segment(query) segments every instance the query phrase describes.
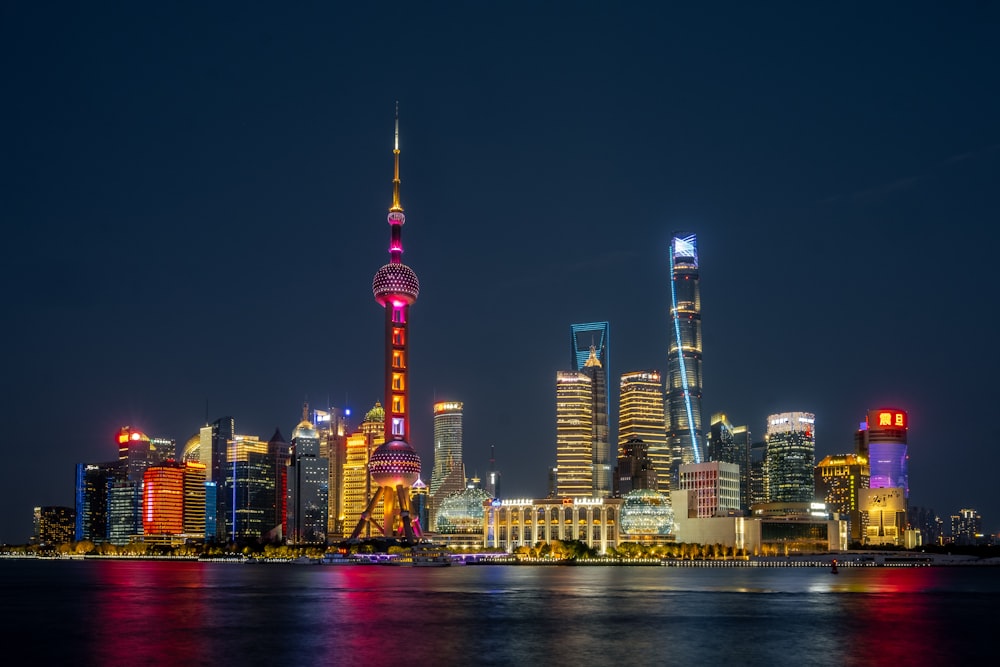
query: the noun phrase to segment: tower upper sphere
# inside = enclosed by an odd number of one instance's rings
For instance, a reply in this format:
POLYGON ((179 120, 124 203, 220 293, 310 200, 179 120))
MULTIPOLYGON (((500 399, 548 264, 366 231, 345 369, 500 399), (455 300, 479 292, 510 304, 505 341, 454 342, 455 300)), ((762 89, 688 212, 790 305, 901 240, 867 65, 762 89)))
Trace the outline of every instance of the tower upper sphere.
POLYGON ((390 263, 381 267, 374 276, 372 287, 374 296, 377 302, 384 306, 397 301, 412 305, 419 295, 419 282, 415 273, 407 265, 400 263, 390 263))

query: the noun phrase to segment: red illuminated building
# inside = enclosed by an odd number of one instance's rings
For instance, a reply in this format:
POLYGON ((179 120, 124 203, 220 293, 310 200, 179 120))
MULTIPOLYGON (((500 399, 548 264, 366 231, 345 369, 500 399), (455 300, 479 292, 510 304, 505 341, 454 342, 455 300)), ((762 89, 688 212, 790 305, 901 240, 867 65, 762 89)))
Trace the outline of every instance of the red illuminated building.
POLYGON ((148 467, 144 475, 143 514, 142 512, 143 534, 148 537, 181 535, 184 531, 184 465, 170 462, 148 467))

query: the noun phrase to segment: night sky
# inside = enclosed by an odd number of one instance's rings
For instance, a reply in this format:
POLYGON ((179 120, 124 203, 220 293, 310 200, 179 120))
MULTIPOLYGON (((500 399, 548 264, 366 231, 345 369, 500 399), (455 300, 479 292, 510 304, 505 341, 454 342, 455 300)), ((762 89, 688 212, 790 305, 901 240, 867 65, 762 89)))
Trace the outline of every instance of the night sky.
POLYGON ((160 3, 9 3, 0 8, 0 52, 4 66, 0 171, 4 332, 0 542, 25 543, 35 505, 73 505, 74 465, 116 458, 115 433, 124 425, 184 443, 205 421, 232 414, 239 433, 290 436, 304 403, 350 407, 358 417, 383 396, 383 312, 371 296, 371 276, 388 258, 394 102, 399 99, 404 258, 421 279, 421 296, 411 311, 412 443, 431 469, 433 400, 464 400, 466 470, 485 476, 493 443, 505 496, 543 496, 555 457, 555 372, 569 368, 570 323, 609 320, 611 387, 626 370, 666 369, 669 237, 677 229, 698 234, 704 331, 704 417, 721 410, 761 438, 768 413, 801 410, 816 413, 817 456, 853 451, 853 433, 869 408, 892 406, 910 411, 910 501, 946 517, 964 506, 980 510, 987 531, 1000 531, 1000 494, 996 489, 997 270, 1000 164, 1000 9, 995 2, 719 5, 702 8, 619 7, 616 3, 490 4, 288 8, 160 3))

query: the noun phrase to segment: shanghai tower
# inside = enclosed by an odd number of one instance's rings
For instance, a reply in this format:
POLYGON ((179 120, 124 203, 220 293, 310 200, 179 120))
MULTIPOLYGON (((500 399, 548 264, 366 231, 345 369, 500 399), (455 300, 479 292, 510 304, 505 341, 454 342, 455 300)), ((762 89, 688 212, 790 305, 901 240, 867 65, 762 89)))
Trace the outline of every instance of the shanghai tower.
POLYGON ((671 451, 671 476, 672 488, 677 488, 678 468, 681 464, 702 462, 701 440, 702 426, 701 404, 702 398, 702 346, 699 272, 696 236, 675 233, 671 240, 669 252, 670 284, 670 317, 666 380, 666 426, 668 445, 671 451))

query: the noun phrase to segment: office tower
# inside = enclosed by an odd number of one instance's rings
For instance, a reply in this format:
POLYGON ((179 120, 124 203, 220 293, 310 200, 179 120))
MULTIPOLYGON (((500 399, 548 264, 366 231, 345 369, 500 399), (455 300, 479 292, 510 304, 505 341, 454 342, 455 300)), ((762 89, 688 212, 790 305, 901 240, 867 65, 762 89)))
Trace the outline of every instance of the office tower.
POLYGON ((150 452, 151 463, 160 463, 177 458, 176 453, 176 440, 171 438, 153 437, 150 440, 150 444, 151 454, 150 452))
POLYGON ((547 469, 547 486, 548 490, 546 498, 557 498, 558 480, 558 466, 549 466, 547 469))
POLYGON ((767 424, 765 438, 766 446, 766 466, 768 502, 812 502, 814 497, 815 431, 815 418, 812 413, 800 412, 789 412, 770 415, 767 424))
POLYGON ((766 458, 766 443, 762 441, 750 444, 750 464, 748 502, 750 507, 768 502, 766 458))
POLYGON ((674 234, 668 254, 670 273, 670 325, 666 380, 666 419, 668 439, 672 455, 671 481, 676 481, 679 464, 700 463, 703 459, 701 449, 702 418, 701 413, 702 389, 702 346, 699 271, 696 235, 674 234))
MULTIPOLYGON (((385 441, 385 412, 378 400, 367 413, 356 431, 347 438, 342 484, 342 492, 344 500, 344 516, 341 520, 344 524, 344 536, 350 536, 349 530, 353 530, 354 518, 360 516, 365 510, 374 494, 368 467, 369 458, 374 450, 385 441)), ((378 502, 373 509, 370 518, 378 524, 382 525, 382 505, 378 502)), ((370 537, 370 524, 365 530, 363 537, 370 537)))
POLYGON ((329 473, 328 460, 319 456, 320 437, 314 426, 309 420, 308 405, 303 408, 302 420, 292 432, 292 459, 288 467, 287 500, 288 542, 293 544, 326 543, 329 473))
POLYGON ((116 438, 119 452, 119 460, 124 467, 127 481, 141 483, 145 470, 153 461, 153 450, 150 438, 143 433, 128 426, 124 426, 119 431, 116 438))
POLYGON ((232 542, 264 539, 266 534, 274 528, 276 519, 276 509, 275 496, 277 485, 276 465, 272 456, 269 452, 270 444, 256 436, 235 435, 233 440, 229 442, 227 457, 228 461, 225 483, 225 492, 229 500, 229 511, 226 516, 226 534, 232 542))
MULTIPOLYGON (((432 499, 438 496, 444 482, 454 468, 463 465, 463 404, 459 402, 438 402, 433 405, 434 461, 429 488, 429 492, 432 499)), ((461 484, 458 488, 448 489, 442 496, 463 491, 465 487, 463 470, 461 484)))
POLYGON ((628 372, 622 375, 620 381, 619 417, 618 436, 618 456, 622 455, 625 443, 634 440, 641 440, 646 447, 657 476, 657 490, 665 494, 669 493, 672 456, 665 429, 664 394, 661 374, 654 370, 628 372))
POLYGON ((75 499, 76 521, 75 537, 76 541, 88 540, 95 543, 105 542, 108 538, 108 492, 112 485, 125 480, 125 472, 119 461, 89 464, 81 463, 76 465, 76 478, 75 499))
POLYGON ((679 469, 679 478, 678 483, 680 491, 693 491, 696 503, 693 509, 689 504, 689 510, 696 509, 696 518, 706 518, 730 515, 740 512, 740 477, 738 465, 719 461, 709 461, 696 464, 682 464, 679 469))
POLYGON ((313 419, 320 437, 320 457, 329 460, 329 476, 328 521, 327 534, 331 536, 340 536, 343 532, 343 497, 342 492, 343 468, 346 457, 346 445, 349 428, 348 421, 350 410, 331 407, 326 410, 313 410, 313 419))
POLYGON ((54 546, 74 541, 76 521, 76 514, 73 508, 58 506, 43 506, 34 508, 33 517, 34 530, 31 543, 41 546, 54 546))
POLYGON ((609 322, 592 322, 571 325, 571 370, 582 372, 591 378, 591 394, 593 420, 591 437, 593 497, 606 497, 610 495, 612 462, 609 437, 610 413, 610 403, 608 399, 609 347, 609 322))
POLYGON ((409 443, 409 423, 408 314, 419 293, 419 284, 416 274, 400 260, 403 250, 401 231, 405 218, 399 195, 399 129, 397 108, 395 125, 393 199, 388 216, 390 228, 390 262, 378 270, 373 281, 374 298, 385 310, 385 434, 392 439, 378 447, 371 455, 368 464, 372 482, 378 487, 350 537, 357 540, 380 499, 383 503, 383 523, 380 527, 384 538, 399 536, 410 542, 421 536, 421 527, 411 523, 410 488, 420 477, 420 457, 409 443))
POLYGON ((412 512, 418 521, 420 526, 425 527, 431 526, 429 500, 429 489, 428 485, 418 478, 411 487, 410 492, 412 512))
POLYGON ((215 532, 209 539, 225 541, 226 513, 232 502, 223 489, 225 481, 228 443, 234 439, 235 431, 235 419, 227 416, 219 419, 202 427, 199 432, 198 461, 206 466, 206 483, 214 485, 215 493, 208 489, 206 502, 212 501, 206 508, 206 531, 214 527, 215 532))
POLYGON ((206 532, 206 465, 192 461, 184 463, 183 476, 183 532, 185 536, 194 539, 204 539, 206 532))
POLYGON ((487 487, 486 489, 492 498, 498 498, 500 495, 500 484, 501 473, 496 469, 495 452, 495 445, 491 445, 490 469, 487 481, 487 487))
POLYGON ((592 379, 582 372, 570 371, 558 371, 556 377, 556 413, 557 477, 556 492, 559 497, 588 497, 593 495, 593 479, 592 430, 593 418, 592 379))
POLYGON ((905 411, 889 408, 869 410, 865 421, 861 423, 856 434, 857 453, 867 458, 871 469, 871 488, 902 488, 905 499, 909 497, 908 476, 908 451, 907 442, 908 416, 905 411))
POLYGON ((146 541, 170 543, 184 532, 183 512, 184 504, 184 465, 177 463, 167 462, 146 468, 144 476, 143 512, 143 533, 146 541))
POLYGON ((724 413, 717 413, 711 416, 709 439, 706 447, 708 460, 725 462, 735 464, 740 467, 740 505, 742 510, 748 510, 750 505, 750 431, 746 425, 738 426, 733 426, 724 413))
POLYGON ((108 490, 108 542, 118 546, 124 546, 139 538, 143 534, 142 521, 142 482, 126 481, 114 482, 108 490))
POLYGON ((903 546, 905 534, 907 529, 906 502, 903 489, 898 487, 866 488, 860 490, 861 522, 864 528, 864 544, 875 546, 885 545, 903 546))
POLYGON ((953 543, 960 545, 973 545, 982 542, 984 539, 981 514, 974 509, 962 508, 957 515, 950 516, 951 522, 951 532, 953 543))
POLYGON ((613 477, 613 497, 622 497, 634 490, 643 489, 658 491, 659 473, 649 453, 648 445, 642 440, 638 438, 632 438, 620 446, 616 465, 613 477))
POLYGON ((275 508, 274 523, 268 535, 268 541, 275 542, 281 542, 288 533, 287 518, 287 468, 291 461, 291 445, 286 442, 278 427, 268 442, 268 453, 275 467, 275 491, 273 504, 275 508))
POLYGON ((921 532, 923 545, 942 545, 945 534, 944 527, 944 522, 935 512, 932 508, 917 506, 909 506, 907 512, 908 523, 921 532))
POLYGON ((828 509, 836 514, 848 516, 850 524, 850 542, 862 542, 865 532, 862 524, 861 489, 869 488, 870 470, 867 460, 856 454, 828 455, 816 465, 814 476, 815 496, 816 500, 825 503, 828 509))

